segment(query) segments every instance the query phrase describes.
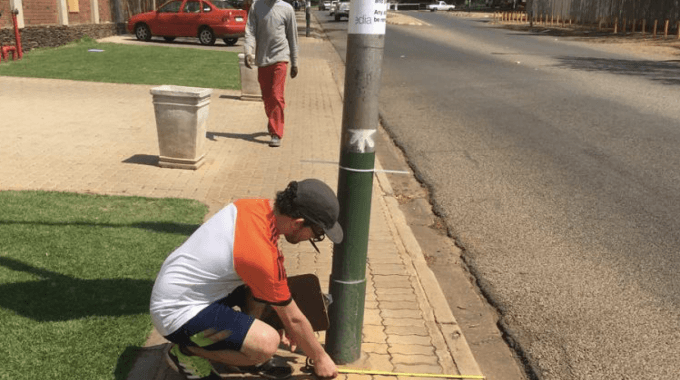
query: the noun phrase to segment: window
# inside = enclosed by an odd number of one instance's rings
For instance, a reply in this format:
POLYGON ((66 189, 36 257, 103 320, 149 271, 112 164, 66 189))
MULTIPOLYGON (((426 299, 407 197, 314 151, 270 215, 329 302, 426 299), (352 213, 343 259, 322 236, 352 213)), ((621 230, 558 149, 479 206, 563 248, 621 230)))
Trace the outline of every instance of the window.
POLYGON ((67 0, 67 7, 69 12, 73 12, 75 13, 79 12, 79 0, 67 0))
POLYGON ((173 1, 166 4, 158 10, 158 12, 173 13, 178 13, 180 9, 182 1, 173 1))
POLYGON ((185 4, 184 11, 186 13, 200 13, 200 3, 197 1, 190 1, 185 4))
POLYGON ((216 1, 211 1, 217 8, 224 9, 235 9, 235 7, 226 0, 214 0, 216 1))

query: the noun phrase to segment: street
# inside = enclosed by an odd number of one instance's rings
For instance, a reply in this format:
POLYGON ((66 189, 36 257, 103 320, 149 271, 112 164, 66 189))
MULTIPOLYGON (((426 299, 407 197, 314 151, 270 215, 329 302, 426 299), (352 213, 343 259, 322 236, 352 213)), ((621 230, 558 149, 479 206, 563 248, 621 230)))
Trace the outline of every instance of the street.
MULTIPOLYGON (((382 123, 405 154, 417 176, 429 189, 434 210, 443 220, 477 286, 501 316, 499 322, 508 341, 528 363, 529 372, 546 379, 627 378, 675 379, 680 355, 680 292, 678 247, 680 224, 679 157, 678 61, 649 59, 624 52, 613 53, 588 43, 499 28, 486 20, 461 18, 441 13, 407 12, 431 26, 387 25, 380 102, 382 123)), ((341 57, 345 58, 346 22, 335 22, 324 11, 316 14, 341 57)), ((467 337, 474 329, 472 319, 454 293, 446 296, 467 337)), ((431 256, 430 264, 444 288, 447 276, 440 268, 447 263, 446 253, 431 256)))

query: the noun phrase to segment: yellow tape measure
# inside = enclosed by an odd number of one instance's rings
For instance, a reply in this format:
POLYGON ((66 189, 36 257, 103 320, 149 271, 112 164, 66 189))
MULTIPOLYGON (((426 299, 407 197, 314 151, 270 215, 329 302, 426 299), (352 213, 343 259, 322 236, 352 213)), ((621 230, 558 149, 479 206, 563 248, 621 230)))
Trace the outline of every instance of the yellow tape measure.
MULTIPOLYGON (((361 370, 342 368, 338 368, 338 372, 341 374, 349 374, 372 375, 395 376, 420 377, 433 378, 442 378, 465 379, 486 379, 485 376, 479 375, 464 375, 442 374, 420 373, 391 372, 387 371, 367 370, 361 370)), ((302 370, 314 374, 313 365, 313 360, 307 357, 305 366, 302 370)))
POLYGON ((440 378, 468 379, 485 379, 485 376, 477 375, 463 375, 441 374, 417 373, 390 372, 386 371, 364 370, 358 370, 350 369, 338 368, 338 372, 342 374, 350 374, 373 375, 396 376, 440 378))

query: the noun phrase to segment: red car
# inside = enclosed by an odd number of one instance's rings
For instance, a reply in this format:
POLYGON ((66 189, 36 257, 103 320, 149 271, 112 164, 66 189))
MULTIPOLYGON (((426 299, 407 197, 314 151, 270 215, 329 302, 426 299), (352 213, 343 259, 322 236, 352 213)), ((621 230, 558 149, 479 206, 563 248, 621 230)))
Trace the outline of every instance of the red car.
POLYGON ((138 40, 149 41, 152 36, 161 36, 167 41, 172 41, 177 37, 197 37, 202 45, 214 45, 216 38, 221 38, 229 46, 234 45, 240 37, 245 36, 245 30, 247 14, 244 10, 237 9, 230 5, 224 0, 172 0, 159 7, 157 11, 146 12, 132 16, 128 21, 127 28, 130 33, 134 33, 138 40))

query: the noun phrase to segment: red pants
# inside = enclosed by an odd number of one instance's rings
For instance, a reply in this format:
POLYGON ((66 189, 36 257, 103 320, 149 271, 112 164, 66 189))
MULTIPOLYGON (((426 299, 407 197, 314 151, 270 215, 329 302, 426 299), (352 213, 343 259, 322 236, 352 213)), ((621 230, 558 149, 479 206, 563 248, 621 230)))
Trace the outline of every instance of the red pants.
POLYGON ((285 102, 284 97, 285 81, 287 73, 287 62, 279 62, 275 64, 263 67, 258 67, 258 81, 260 86, 266 114, 268 118, 268 130, 270 134, 282 138, 284 129, 284 114, 285 102))

